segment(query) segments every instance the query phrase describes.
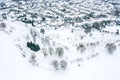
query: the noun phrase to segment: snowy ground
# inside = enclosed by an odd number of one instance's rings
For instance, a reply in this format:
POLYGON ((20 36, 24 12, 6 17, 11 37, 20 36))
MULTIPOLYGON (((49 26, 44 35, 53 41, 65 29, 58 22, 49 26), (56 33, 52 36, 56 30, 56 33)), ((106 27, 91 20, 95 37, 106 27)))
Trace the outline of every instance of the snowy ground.
POLYGON ((0 80, 42 80, 40 79, 47 80, 120 80, 120 62, 119 64, 120 58, 120 18, 119 3, 97 0, 93 0, 79 1, 75 0, 67 1, 62 0, 58 1, 54 0, 48 1, 28 1, 14 2, 9 0, 4 1, 0 0, 0 80), (54 61, 58 61, 55 64, 54 61))
POLYGON ((26 59, 22 57, 19 51, 15 46, 11 40, 5 33, 1 32, 0 33, 0 52, 0 80, 42 80, 40 79, 45 80, 120 80, 120 75, 119 77, 120 71, 120 65, 119 60, 120 62, 120 56, 119 54, 115 54, 111 56, 112 55, 102 55, 98 57, 88 61, 84 62, 84 65, 83 65, 78 68, 75 66, 71 68, 69 68, 65 71, 61 71, 55 72, 57 71, 51 71, 36 67, 35 67, 28 63, 28 61, 26 59))

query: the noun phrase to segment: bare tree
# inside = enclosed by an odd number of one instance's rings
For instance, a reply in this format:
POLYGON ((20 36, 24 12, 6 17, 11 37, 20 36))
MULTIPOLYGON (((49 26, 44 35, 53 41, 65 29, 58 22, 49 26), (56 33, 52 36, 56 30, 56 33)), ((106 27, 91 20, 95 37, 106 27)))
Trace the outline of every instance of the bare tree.
POLYGON ((64 49, 60 47, 57 47, 55 52, 57 55, 57 56, 61 58, 62 56, 63 58, 64 50, 64 49))
POLYGON ((34 42, 36 42, 37 31, 34 29, 30 29, 30 33, 32 37, 34 42))
POLYGON ((57 60, 53 60, 51 63, 52 67, 53 66, 55 70, 59 70, 59 64, 57 60))
POLYGON ((44 55, 44 57, 47 57, 48 53, 47 54, 47 49, 46 48, 42 48, 41 50, 44 55))
POLYGON ((36 58, 35 60, 36 56, 35 54, 31 54, 29 62, 33 65, 37 64, 36 63, 36 58))
POLYGON ((0 23, 0 28, 2 29, 6 28, 6 24, 4 23, 0 23))
POLYGON ((111 54, 116 50, 116 45, 113 43, 107 43, 105 47, 106 47, 108 52, 111 54))
POLYGON ((48 50, 50 55, 52 55, 54 53, 54 49, 51 47, 49 47, 48 50))
POLYGON ((67 62, 65 60, 61 60, 63 61, 60 61, 60 69, 65 70, 67 67, 67 62))

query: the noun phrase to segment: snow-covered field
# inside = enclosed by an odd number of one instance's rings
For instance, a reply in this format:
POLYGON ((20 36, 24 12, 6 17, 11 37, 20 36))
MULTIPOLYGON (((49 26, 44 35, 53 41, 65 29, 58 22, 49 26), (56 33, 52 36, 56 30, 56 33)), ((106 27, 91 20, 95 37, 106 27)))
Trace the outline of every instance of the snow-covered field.
POLYGON ((118 54, 112 55, 102 55, 98 57, 88 61, 84 62, 84 64, 78 68, 79 67, 75 66, 66 70, 67 71, 50 71, 42 68, 31 66, 33 65, 29 64, 27 60, 21 56, 21 55, 19 51, 8 36, 5 33, 1 32, 0 33, 0 51, 0 80, 120 80, 120 75, 119 77, 120 71, 120 65, 119 60, 120 62, 120 55, 118 54))
POLYGON ((81 80, 79 79, 86 80, 120 80, 120 68, 119 70, 120 64, 119 62, 120 58, 120 5, 119 1, 115 2, 116 1, 98 0, 85 0, 87 1, 82 0, 76 1, 78 0, 58 0, 60 1, 54 0, 49 0, 51 1, 46 0, 42 1, 42 0, 27 1, 21 0, 22 1, 8 0, 4 1, 0 0, 0 76, 0 80, 38 80, 42 79, 47 80, 81 80))

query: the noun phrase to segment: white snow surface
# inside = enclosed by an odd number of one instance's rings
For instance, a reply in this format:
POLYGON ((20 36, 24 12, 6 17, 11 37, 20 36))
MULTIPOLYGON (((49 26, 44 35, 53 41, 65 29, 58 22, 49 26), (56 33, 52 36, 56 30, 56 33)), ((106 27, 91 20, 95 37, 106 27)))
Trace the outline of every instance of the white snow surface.
POLYGON ((120 62, 120 55, 118 54, 112 55, 102 55, 98 57, 91 60, 86 61, 81 67, 77 68, 74 66, 71 68, 69 68, 65 71, 51 71, 37 67, 35 67, 28 63, 28 61, 24 58, 22 57, 20 52, 19 51, 13 43, 11 39, 5 33, 1 32, 0 31, 1 36, 0 34, 0 80, 120 80, 120 75, 119 77, 120 71, 120 65, 119 60, 120 62))

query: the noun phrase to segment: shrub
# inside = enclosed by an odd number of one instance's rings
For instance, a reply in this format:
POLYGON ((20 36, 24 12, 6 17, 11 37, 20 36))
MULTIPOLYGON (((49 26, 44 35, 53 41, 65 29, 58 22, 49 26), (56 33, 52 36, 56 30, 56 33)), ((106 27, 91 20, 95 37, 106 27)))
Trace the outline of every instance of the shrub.
POLYGON ((40 50, 40 48, 38 44, 35 44, 31 42, 27 42, 27 47, 31 49, 31 50, 36 52, 40 50))
POLYGON ((94 22, 96 23, 93 23, 92 27, 98 30, 100 30, 100 26, 101 27, 99 23, 98 22, 94 22))
POLYGON ((43 35, 45 32, 45 30, 44 29, 40 29, 40 31, 43 35))
POLYGON ((86 50, 85 46, 83 44, 79 44, 77 48, 78 52, 80 49, 81 53, 86 50))
POLYGON ((100 14, 95 17, 97 18, 107 18, 107 15, 103 14, 100 14))
POLYGON ((85 24, 81 26, 83 27, 81 28, 83 28, 85 33, 90 33, 91 32, 91 28, 90 24, 85 24))
POLYGON ((106 25, 110 25, 111 21, 109 20, 107 21, 103 21, 102 20, 101 25, 106 26, 106 25))
POLYGON ((115 16, 119 17, 120 15, 120 9, 118 8, 116 8, 114 12, 114 16, 115 16))
POLYGON ((91 13, 87 14, 87 16, 92 17, 94 17, 94 12, 89 12, 91 13))
POLYGON ((65 23, 72 23, 73 21, 71 17, 65 17, 64 20, 65 23))
POLYGON ((118 20, 115 21, 116 25, 120 26, 120 21, 116 21, 118 20))
POLYGON ((0 7, 6 7, 6 3, 4 2, 0 2, 0 7))
POLYGON ((115 34, 119 35, 119 30, 117 30, 115 34))
POLYGON ((5 13, 3 13, 2 16, 3 19, 7 20, 7 14, 5 13))
POLYGON ((83 21, 80 17, 76 17, 74 18, 75 20, 74 21, 78 23, 83 21))
POLYGON ((82 18, 86 19, 90 19, 91 18, 87 15, 86 15, 82 18))

